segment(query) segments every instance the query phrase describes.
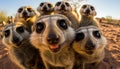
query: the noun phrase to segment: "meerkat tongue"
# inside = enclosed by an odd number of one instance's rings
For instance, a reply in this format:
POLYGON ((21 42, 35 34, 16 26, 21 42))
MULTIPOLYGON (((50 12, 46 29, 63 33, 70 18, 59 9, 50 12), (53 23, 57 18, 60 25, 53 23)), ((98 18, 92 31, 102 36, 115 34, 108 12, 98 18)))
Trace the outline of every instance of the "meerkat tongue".
POLYGON ((55 49, 59 48, 59 45, 51 45, 50 47, 51 49, 55 49))

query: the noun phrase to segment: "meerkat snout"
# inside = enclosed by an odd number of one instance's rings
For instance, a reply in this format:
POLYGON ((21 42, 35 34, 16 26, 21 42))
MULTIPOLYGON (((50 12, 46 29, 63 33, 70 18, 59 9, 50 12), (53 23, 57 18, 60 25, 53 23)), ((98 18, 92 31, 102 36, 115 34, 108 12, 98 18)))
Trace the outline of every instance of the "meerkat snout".
POLYGON ((56 44, 59 43, 59 39, 60 39, 58 35, 54 34, 49 34, 47 38, 48 43, 52 45, 52 44, 56 44))
POLYGON ((95 44, 89 39, 88 39, 85 45, 85 49, 88 50, 94 50, 95 48, 95 44))

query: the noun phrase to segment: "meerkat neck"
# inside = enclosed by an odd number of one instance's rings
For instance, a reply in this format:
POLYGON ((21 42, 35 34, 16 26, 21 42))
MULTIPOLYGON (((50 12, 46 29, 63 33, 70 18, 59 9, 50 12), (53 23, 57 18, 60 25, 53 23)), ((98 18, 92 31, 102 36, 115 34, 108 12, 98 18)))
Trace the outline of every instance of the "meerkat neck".
POLYGON ((75 29, 77 29, 79 22, 78 18, 71 12, 69 12, 65 14, 63 12, 63 16, 64 15, 71 21, 72 25, 71 26, 75 29))
POLYGON ((41 13, 40 16, 47 15, 49 15, 53 12, 43 12, 45 13, 41 13))
POLYGON ((88 26, 93 25, 99 27, 99 25, 95 19, 93 18, 95 17, 92 17, 82 16, 79 24, 79 27, 86 26, 88 26))

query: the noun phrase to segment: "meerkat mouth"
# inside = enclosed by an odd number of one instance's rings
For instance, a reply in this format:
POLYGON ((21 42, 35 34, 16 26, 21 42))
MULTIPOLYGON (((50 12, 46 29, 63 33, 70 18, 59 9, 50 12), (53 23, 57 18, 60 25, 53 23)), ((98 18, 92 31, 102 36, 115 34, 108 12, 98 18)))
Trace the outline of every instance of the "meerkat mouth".
POLYGON ((92 50, 88 50, 90 51, 85 51, 86 53, 91 55, 95 52, 92 50))
POLYGON ((52 52, 58 52, 60 49, 60 45, 50 45, 49 47, 52 52))

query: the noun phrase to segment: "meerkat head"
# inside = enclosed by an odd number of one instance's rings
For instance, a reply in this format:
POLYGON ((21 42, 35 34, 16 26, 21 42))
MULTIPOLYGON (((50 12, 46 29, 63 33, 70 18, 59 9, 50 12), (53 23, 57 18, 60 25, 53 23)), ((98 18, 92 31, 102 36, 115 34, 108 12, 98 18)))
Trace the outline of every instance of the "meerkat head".
POLYGON ((82 16, 86 16, 90 17, 93 16, 91 17, 96 16, 96 14, 97 14, 95 9, 92 5, 86 4, 85 4, 81 7, 80 12, 80 13, 82 16))
POLYGON ((107 42, 106 38, 103 36, 101 32, 98 28, 99 27, 93 26, 87 26, 85 27, 81 27, 76 31, 76 35, 75 40, 73 44, 73 48, 76 52, 81 53, 93 54, 95 51, 100 50, 98 51, 103 51, 104 47, 106 46, 107 42))
POLYGON ((39 8, 38 6, 37 11, 41 14, 46 14, 44 13, 48 14, 47 13, 49 14, 53 12, 53 4, 48 2, 42 2, 41 4, 40 2, 39 8))
POLYGON ((60 1, 56 3, 54 8, 54 12, 57 13, 67 13, 71 11, 72 11, 72 9, 71 5, 67 2, 63 1, 60 1))
POLYGON ((9 23, 13 23, 14 22, 14 18, 12 16, 8 16, 7 21, 8 25, 9 23))
POLYGON ((57 14, 53 15, 46 15, 39 18, 33 26, 32 31, 33 29, 33 33, 31 35, 30 40, 33 45, 37 48, 43 50, 47 50, 53 53, 57 53, 61 51, 64 48, 68 47, 68 46, 73 39, 75 34, 73 28, 71 28, 71 23, 64 15, 60 15, 57 14))
POLYGON ((34 9, 30 6, 23 6, 19 8, 17 12, 16 17, 18 19, 23 18, 21 19, 27 20, 27 19, 37 15, 35 11, 36 10, 32 10, 34 9))
POLYGON ((5 45, 9 48, 11 48, 11 46, 16 46, 14 47, 19 46, 19 44, 20 44, 22 40, 27 39, 28 39, 29 35, 29 32, 27 32, 24 25, 22 24, 24 23, 17 22, 15 23, 13 23, 6 25, 3 31, 3 37, 2 41, 4 45, 5 45))

